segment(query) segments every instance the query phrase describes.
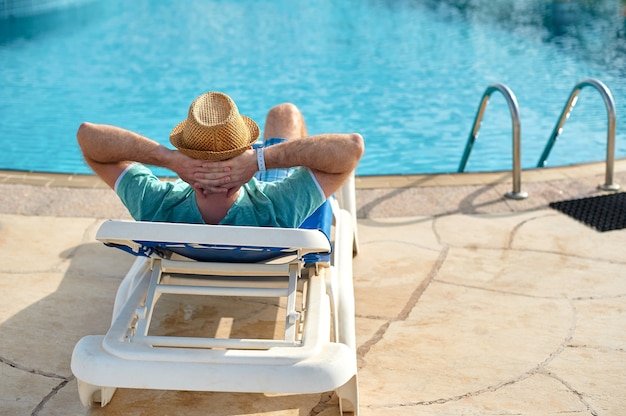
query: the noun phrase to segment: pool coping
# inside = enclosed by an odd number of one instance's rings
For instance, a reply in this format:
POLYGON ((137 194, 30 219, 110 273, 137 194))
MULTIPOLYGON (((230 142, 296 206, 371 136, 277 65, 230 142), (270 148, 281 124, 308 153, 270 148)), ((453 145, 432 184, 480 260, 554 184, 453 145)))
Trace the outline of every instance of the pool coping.
MULTIPOLYGON (((495 172, 440 173, 426 174, 363 176, 356 176, 356 189, 368 189, 428 187, 463 186, 470 185, 497 185, 507 183, 512 183, 512 171, 497 171, 495 172)), ((83 188, 101 189, 109 187, 94 174, 70 174, 9 170, 0 170, 0 184, 13 184, 50 187, 83 188)), ((591 176, 605 175, 606 169, 605 162, 591 162, 591 163, 563 166, 527 169, 522 171, 521 176, 522 183, 573 179, 591 176)), ((626 172, 626 158, 614 160, 614 173, 621 172, 626 172)))

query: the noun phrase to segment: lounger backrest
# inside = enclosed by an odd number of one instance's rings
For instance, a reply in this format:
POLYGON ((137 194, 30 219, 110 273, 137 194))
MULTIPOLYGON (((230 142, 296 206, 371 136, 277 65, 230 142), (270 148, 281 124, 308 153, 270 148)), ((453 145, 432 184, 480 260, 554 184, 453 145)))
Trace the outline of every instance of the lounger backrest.
MULTIPOLYGON (((320 247, 315 250, 307 249, 306 253, 302 256, 306 263, 321 262, 328 262, 330 254, 330 232, 332 221, 332 209, 328 200, 302 224, 301 229, 321 231, 317 235, 322 236, 322 242, 316 237, 314 245, 307 245, 298 246, 282 236, 294 230, 274 228, 264 230, 262 235, 269 238, 262 243, 250 241, 247 236, 260 229, 259 227, 241 227, 159 223, 145 223, 112 221, 115 224, 103 224, 96 237, 106 245, 118 248, 137 256, 148 256, 157 255, 168 258, 172 252, 197 261, 243 263, 265 262, 283 257, 297 255, 300 247, 320 247), (216 239, 222 243, 205 243, 212 240, 218 230, 225 239, 216 239), (231 239, 238 242, 227 242, 231 239)), ((304 241, 310 244, 309 236, 304 241)))

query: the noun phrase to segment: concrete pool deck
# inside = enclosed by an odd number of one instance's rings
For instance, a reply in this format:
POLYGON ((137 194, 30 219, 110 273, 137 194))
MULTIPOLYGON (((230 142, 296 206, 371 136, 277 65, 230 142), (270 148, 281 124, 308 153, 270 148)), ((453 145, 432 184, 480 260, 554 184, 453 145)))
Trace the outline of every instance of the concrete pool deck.
MULTIPOLYGON (((623 415, 626 402, 626 229, 600 233, 546 206, 549 202, 601 194, 595 187, 604 182, 604 164, 526 171, 522 175, 522 189, 530 194, 526 200, 514 201, 501 197, 511 187, 511 173, 356 178, 360 253, 354 260, 354 273, 361 415, 623 415)), ((106 408, 83 408, 79 401, 76 382, 69 368, 72 349, 79 338, 89 334, 104 334, 108 326, 116 288, 132 259, 124 253, 104 247, 93 238, 104 218, 129 218, 114 194, 93 177, 0 172, 0 415, 338 415, 337 403, 332 394, 277 395, 119 390, 106 408)), ((616 161, 614 182, 626 187, 626 160, 616 161)))

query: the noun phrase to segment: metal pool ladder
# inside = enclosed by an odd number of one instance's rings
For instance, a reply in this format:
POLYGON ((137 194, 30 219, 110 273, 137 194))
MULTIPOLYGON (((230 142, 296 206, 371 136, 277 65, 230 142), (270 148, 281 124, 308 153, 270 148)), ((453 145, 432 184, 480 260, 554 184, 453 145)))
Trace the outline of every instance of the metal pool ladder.
POLYGON ((513 136, 513 190, 504 194, 507 198, 519 200, 527 198, 528 193, 521 191, 521 128, 519 107, 515 96, 511 90, 504 84, 496 83, 488 86, 482 97, 481 102, 472 127, 458 170, 459 174, 464 171, 470 154, 478 134, 485 110, 491 95, 496 91, 501 92, 504 96, 511 112, 513 136))
POLYGON ((613 183, 615 146, 616 124, 616 113, 614 101, 611 93, 607 86, 600 81, 592 78, 581 80, 575 87, 574 87, 555 127, 537 164, 537 168, 544 167, 551 150, 562 131, 565 123, 578 100, 578 96, 582 89, 587 86, 594 87, 601 95, 605 103, 607 111, 608 126, 607 135, 607 149, 605 179, 605 183, 599 186, 599 188, 608 191, 616 191, 621 187, 617 184, 613 183))

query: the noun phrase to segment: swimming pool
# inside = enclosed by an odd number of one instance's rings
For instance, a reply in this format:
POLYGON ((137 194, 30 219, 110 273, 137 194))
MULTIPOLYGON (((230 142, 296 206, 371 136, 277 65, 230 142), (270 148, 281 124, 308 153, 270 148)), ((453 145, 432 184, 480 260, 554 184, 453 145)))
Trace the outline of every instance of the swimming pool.
MULTIPOLYGON (((170 129, 185 117, 189 104, 198 95, 211 89, 226 92, 234 98, 242 112, 263 124, 266 111, 278 102, 291 101, 303 109, 310 133, 358 131, 364 136, 367 149, 357 173, 363 175, 456 172, 482 94, 490 83, 505 83, 516 94, 522 118, 522 168, 534 168, 573 86, 583 78, 596 77, 611 89, 618 109, 616 157, 626 157, 626 79, 624 23, 619 13, 619 0, 595 1, 603 6, 591 11, 578 7, 576 22, 559 25, 546 0, 523 1, 345 0, 274 1, 228 0, 149 1, 100 0, 38 17, 3 20, 0 41, 0 169, 89 174, 75 143, 75 131, 82 120, 114 124, 142 133, 167 145, 170 129)), ((548 161, 549 166, 604 160, 606 149, 606 110, 598 92, 586 88, 548 161)), ((503 97, 494 93, 466 171, 510 170, 511 166, 511 118, 503 97)))

